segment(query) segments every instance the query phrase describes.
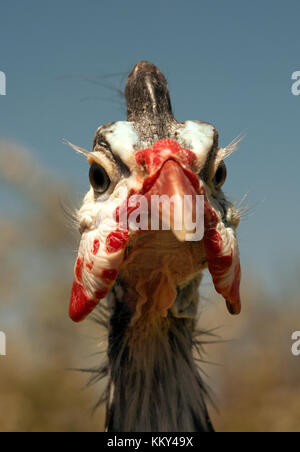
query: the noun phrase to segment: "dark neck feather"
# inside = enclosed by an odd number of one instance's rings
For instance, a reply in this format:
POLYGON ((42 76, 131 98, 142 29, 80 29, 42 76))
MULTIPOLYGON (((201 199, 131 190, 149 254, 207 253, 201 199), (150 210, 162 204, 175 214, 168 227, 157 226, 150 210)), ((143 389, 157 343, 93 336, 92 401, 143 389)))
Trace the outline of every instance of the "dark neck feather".
POLYGON ((114 310, 110 323, 109 346, 108 352, 110 381, 108 390, 109 396, 107 416, 107 430, 118 432, 212 432, 213 428, 210 422, 205 402, 208 396, 206 388, 201 378, 193 357, 193 349, 195 344, 193 338, 194 321, 187 318, 178 318, 170 314, 167 319, 162 319, 161 329, 152 336, 151 340, 133 344, 129 334, 131 315, 126 307, 126 303, 114 301, 114 310))

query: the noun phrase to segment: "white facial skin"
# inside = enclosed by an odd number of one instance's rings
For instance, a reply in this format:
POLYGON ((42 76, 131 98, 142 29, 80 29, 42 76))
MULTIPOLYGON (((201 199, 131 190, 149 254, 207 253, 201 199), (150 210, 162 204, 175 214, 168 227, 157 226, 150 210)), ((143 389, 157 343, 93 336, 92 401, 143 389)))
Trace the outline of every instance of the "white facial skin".
MULTIPOLYGON (((96 144, 91 153, 75 148, 86 156, 92 168, 103 168, 110 181, 102 192, 93 186, 84 198, 82 207, 78 212, 78 218, 82 235, 75 270, 75 281, 72 292, 70 313, 73 320, 79 321, 86 317, 101 299, 105 297, 113 285, 120 271, 123 278, 130 278, 129 265, 124 269, 125 252, 128 246, 143 249, 146 256, 149 249, 149 241, 163 249, 163 242, 159 245, 162 235, 142 236, 138 237, 135 231, 120 231, 115 215, 117 209, 122 207, 133 189, 136 194, 142 189, 145 178, 145 169, 137 165, 136 156, 139 138, 131 122, 118 122, 100 129, 110 147, 112 155, 96 144), (118 162, 113 158, 112 153, 129 169, 129 174, 124 174, 118 162)), ((176 295, 176 285, 192 278, 208 264, 217 290, 231 303, 238 305, 237 293, 239 257, 235 231, 239 219, 236 211, 232 205, 226 201, 220 188, 224 181, 217 186, 213 180, 220 165, 228 153, 228 149, 218 149, 215 154, 208 169, 209 177, 208 182, 199 181, 199 189, 206 197, 207 207, 205 217, 206 227, 221 237, 222 245, 219 249, 207 239, 198 243, 192 248, 192 244, 176 244, 176 239, 172 234, 163 236, 169 248, 175 250, 172 258, 178 267, 178 253, 186 257, 181 269, 172 268, 170 253, 166 247, 164 256, 160 255, 159 250, 154 246, 148 257, 148 264, 155 261, 155 279, 158 274, 157 268, 160 264, 159 272, 164 274, 163 281, 159 279, 158 285, 162 285, 161 294, 156 296, 172 300, 164 304, 162 311, 165 316, 176 295), (232 256, 231 264, 219 269, 223 256, 232 256), (175 274, 185 274, 181 281, 175 274), (224 221, 224 208, 226 212, 225 226, 224 221), (187 274, 182 271, 185 265, 187 274), (190 267, 186 264, 191 261, 190 267)), ((214 142, 214 129, 211 125, 194 121, 186 121, 176 134, 176 140, 181 147, 191 150, 195 157, 194 172, 199 174, 205 165, 214 142)), ((141 267, 146 258, 134 251, 136 258, 132 268, 138 276, 134 283, 135 286, 139 285, 139 278, 143 278, 141 267)), ((163 160, 168 158, 168 147, 161 155, 163 160)), ((131 257, 127 262, 131 263, 135 260, 131 257)), ((146 272, 149 276, 151 269, 147 268, 146 272)))

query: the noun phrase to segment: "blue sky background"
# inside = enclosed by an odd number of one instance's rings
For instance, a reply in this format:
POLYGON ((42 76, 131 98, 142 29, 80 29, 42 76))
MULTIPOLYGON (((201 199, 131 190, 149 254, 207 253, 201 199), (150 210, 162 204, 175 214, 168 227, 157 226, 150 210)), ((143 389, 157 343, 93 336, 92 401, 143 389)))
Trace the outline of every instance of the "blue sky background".
MULTIPOLYGON (((239 233, 242 258, 274 291, 282 286, 282 280, 292 278, 298 286, 300 263, 299 225, 300 221, 299 188, 300 155, 299 142, 300 98, 291 95, 291 74, 300 69, 299 0, 210 1, 190 0, 112 1, 108 2, 68 0, 45 2, 33 0, 2 0, 0 8, 0 70, 5 72, 7 77, 7 97, 0 97, 0 137, 16 141, 30 149, 41 163, 74 184, 76 191, 83 194, 88 185, 87 165, 61 142, 66 138, 83 147, 90 149, 95 130, 100 124, 125 119, 125 109, 121 98, 112 91, 86 80, 118 73, 102 81, 118 88, 124 87, 126 75, 138 60, 149 60, 158 65, 168 78, 174 111, 178 120, 197 119, 213 123, 219 129, 221 145, 226 145, 239 134, 247 134, 238 152, 227 161, 229 177, 224 190, 237 201, 247 192, 251 215, 243 221, 239 233)), ((0 212, 14 212, 20 208, 20 202, 0 184, 0 212)))

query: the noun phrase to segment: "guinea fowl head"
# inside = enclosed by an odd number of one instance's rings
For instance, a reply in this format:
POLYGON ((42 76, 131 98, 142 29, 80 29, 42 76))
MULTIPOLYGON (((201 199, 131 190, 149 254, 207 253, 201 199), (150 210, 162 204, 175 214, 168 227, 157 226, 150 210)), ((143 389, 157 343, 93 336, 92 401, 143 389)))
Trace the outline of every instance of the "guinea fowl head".
POLYGON ((175 317, 195 315, 183 309, 178 301, 178 294, 194 281, 199 284, 201 273, 205 268, 209 269, 216 291, 224 297, 230 313, 237 315, 240 311, 240 267, 238 247, 235 232, 239 222, 238 212, 226 198, 222 190, 226 177, 225 159, 233 148, 219 148, 217 130, 210 124, 199 121, 177 122, 173 116, 167 83, 162 73, 152 63, 140 62, 134 67, 127 80, 126 93, 128 120, 101 126, 96 133, 92 152, 81 151, 86 157, 90 165, 90 188, 78 213, 82 236, 75 268, 75 279, 72 290, 70 306, 70 317, 77 322, 83 320, 111 291, 115 291, 117 298, 129 308, 131 326, 136 326, 140 336, 144 336, 171 313, 175 317), (191 220, 188 225, 181 220, 189 215, 191 220))

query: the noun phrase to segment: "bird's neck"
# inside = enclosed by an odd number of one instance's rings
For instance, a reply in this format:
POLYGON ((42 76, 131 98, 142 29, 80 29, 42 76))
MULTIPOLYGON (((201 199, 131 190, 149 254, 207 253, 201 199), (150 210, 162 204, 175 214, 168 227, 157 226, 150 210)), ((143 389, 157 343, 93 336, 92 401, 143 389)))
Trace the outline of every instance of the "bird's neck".
POLYGON ((167 432, 182 432, 195 431, 206 432, 213 431, 208 415, 205 402, 207 395, 206 389, 199 375, 199 371, 193 357, 193 340, 194 320, 185 315, 179 316, 170 313, 167 318, 159 318, 151 328, 151 334, 145 333, 143 324, 130 325, 131 316, 124 302, 115 300, 113 314, 111 318, 109 340, 109 396, 107 418, 107 431, 129 432, 138 431, 167 432))

